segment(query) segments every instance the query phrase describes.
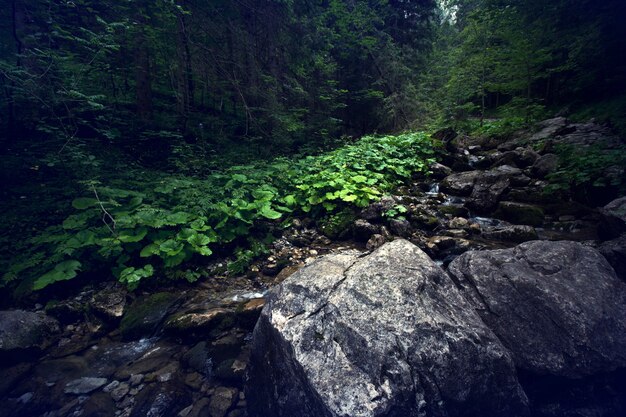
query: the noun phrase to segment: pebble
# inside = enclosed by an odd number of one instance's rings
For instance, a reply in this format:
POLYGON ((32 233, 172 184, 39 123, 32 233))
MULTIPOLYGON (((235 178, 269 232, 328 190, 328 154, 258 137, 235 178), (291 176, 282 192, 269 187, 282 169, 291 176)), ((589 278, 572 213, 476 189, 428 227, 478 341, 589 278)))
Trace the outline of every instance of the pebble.
POLYGON ((121 383, 118 387, 111 391, 111 396, 114 401, 118 402, 124 398, 129 392, 129 385, 126 383, 121 383))
POLYGON ((129 379, 129 382, 131 386, 135 386, 140 385, 144 378, 144 375, 142 374, 132 374, 129 379))
POLYGON ((103 388, 103 390, 105 393, 109 393, 115 389, 120 385, 120 382, 116 380, 114 380, 103 388))

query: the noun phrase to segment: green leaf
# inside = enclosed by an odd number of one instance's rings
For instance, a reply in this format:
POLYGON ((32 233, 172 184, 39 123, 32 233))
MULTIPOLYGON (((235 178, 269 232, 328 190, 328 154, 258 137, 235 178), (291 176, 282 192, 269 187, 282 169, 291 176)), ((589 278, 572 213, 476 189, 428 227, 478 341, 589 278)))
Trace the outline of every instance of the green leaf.
POLYGON ((154 255, 158 255, 160 252, 159 244, 155 243, 151 243, 143 248, 140 253, 140 257, 148 257, 154 255))
POLYGON ((143 240, 148 232, 148 228, 142 227, 141 228, 129 230, 123 230, 118 233, 117 237, 121 242, 126 243, 134 243, 143 240))
POLYGON ((270 205, 265 205, 260 208, 259 213, 264 217, 270 219, 276 219, 281 218, 282 214, 272 209, 270 205))
POLYGON ((143 268, 137 269, 133 267, 129 267, 122 270, 119 277, 120 282, 126 283, 131 290, 137 287, 141 279, 149 277, 154 274, 154 267, 150 264, 146 264, 143 268))
POLYGON ((98 204, 98 200, 94 198, 90 198, 80 197, 82 198, 77 198, 72 201, 72 205, 75 209, 82 210, 92 207, 98 204))
POLYGON ((184 244, 173 239, 169 239, 159 245, 159 250, 168 256, 174 256, 180 253, 184 248, 184 244))
POLYGON ((59 281, 72 279, 77 276, 77 272, 83 264, 76 260, 68 260, 58 264, 50 271, 41 276, 34 282, 33 287, 34 290, 40 290, 51 284, 59 281))

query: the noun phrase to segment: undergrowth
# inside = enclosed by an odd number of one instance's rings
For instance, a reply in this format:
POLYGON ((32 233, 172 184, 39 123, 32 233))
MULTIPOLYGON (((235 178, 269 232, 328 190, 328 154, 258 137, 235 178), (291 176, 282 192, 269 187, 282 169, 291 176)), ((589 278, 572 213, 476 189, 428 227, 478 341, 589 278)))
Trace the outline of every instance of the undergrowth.
POLYGON ((282 157, 270 162, 233 166, 200 178, 129 167, 122 178, 108 179, 102 174, 99 179, 80 180, 83 194, 72 200, 72 210, 62 223, 53 225, 15 245, 21 253, 10 253, 10 248, 4 247, 2 267, 5 272, 0 282, 1 287, 17 288, 18 293, 26 293, 106 267, 132 290, 144 280, 156 274, 193 281, 201 277, 198 273, 180 274, 184 264, 196 257, 210 257, 214 251, 227 248, 237 256, 229 266, 231 273, 241 273, 250 260, 264 252, 272 237, 268 224, 278 223, 287 216, 302 213, 317 216, 338 212, 349 207, 363 207, 380 198, 382 194, 415 175, 426 173, 434 154, 433 143, 428 135, 420 132, 394 136, 366 137, 357 142, 320 155, 293 159, 282 157))

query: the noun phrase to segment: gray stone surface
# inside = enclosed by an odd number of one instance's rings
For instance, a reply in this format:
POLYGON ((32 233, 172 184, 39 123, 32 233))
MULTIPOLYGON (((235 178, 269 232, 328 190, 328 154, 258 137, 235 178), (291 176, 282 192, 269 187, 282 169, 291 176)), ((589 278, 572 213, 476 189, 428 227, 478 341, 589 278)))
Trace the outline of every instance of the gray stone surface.
POLYGON ((32 349, 43 349, 49 346, 51 341, 50 337, 56 333, 59 329, 57 321, 43 314, 20 310, 9 310, 7 311, 0 311, 0 357, 7 353, 23 350, 32 349))
POLYGON ((108 382, 106 378, 92 377, 82 377, 71 381, 67 383, 64 389, 65 393, 78 395, 83 394, 87 394, 100 388, 104 386, 108 382))
POLYGON ((524 243, 511 249, 465 253, 451 263, 449 272, 485 322, 512 353, 517 367, 540 375, 549 374, 562 377, 575 378, 613 370, 626 366, 626 285, 618 279, 608 262, 594 249, 575 242, 557 242, 536 241, 524 243))
POLYGON ((403 239, 384 245, 366 257, 355 251, 324 256, 293 275, 273 291, 254 331, 251 364, 246 395, 250 415, 259 417, 392 416, 510 416, 527 415, 527 400, 517 381, 511 358, 495 336, 484 324, 447 275, 420 249, 403 239))

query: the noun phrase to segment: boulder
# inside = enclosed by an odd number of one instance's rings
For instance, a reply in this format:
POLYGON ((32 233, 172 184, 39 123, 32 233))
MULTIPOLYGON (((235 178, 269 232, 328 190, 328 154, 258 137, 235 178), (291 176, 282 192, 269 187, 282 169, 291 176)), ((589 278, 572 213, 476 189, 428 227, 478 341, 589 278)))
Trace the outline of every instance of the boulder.
POLYGON ((467 252, 452 262, 449 268, 450 274, 484 321, 512 353, 517 367, 533 374, 575 378, 612 371, 626 366, 626 284, 618 279, 611 267, 598 251, 576 242, 557 242, 536 241, 524 243, 511 249, 475 252, 467 252))
POLYGON ((555 154, 549 153, 542 156, 534 162, 531 168, 531 174, 535 177, 540 179, 544 178, 549 174, 555 171, 559 164, 559 157, 555 154))
POLYGON ((603 207, 600 211, 602 218, 598 230, 600 237, 607 240, 619 237, 622 233, 626 232, 626 197, 622 197, 612 201, 603 207))
POLYGON ((353 231, 355 240, 367 242, 373 235, 377 234, 380 230, 380 226, 374 225, 366 220, 362 219, 357 219, 353 226, 353 231))
POLYGON ((448 276, 421 250, 405 240, 396 240, 365 256, 355 251, 327 255, 306 266, 273 290, 254 330, 246 396, 250 415, 259 417, 382 416, 528 416, 527 400, 517 381, 515 371, 508 353, 456 288, 448 276))
POLYGON ((52 338, 59 330, 59 326, 57 321, 43 314, 20 310, 10 310, 6 311, 0 311, 0 362, 7 360, 12 360, 17 358, 23 354, 28 354, 40 352, 52 344, 52 338))
POLYGON ((475 180, 474 187, 466 204, 469 209, 481 214, 485 214, 489 213, 495 209, 503 193, 508 189, 511 184, 516 185, 526 185, 530 180, 524 175, 520 169, 506 165, 503 165, 485 172, 481 172, 475 180))
POLYGON ((452 169, 442 164, 436 162, 432 164, 431 164, 429 168, 431 172, 431 177, 435 179, 442 179, 452 174, 452 169))
POLYGON ((618 238, 608 241, 602 243, 598 248, 600 252, 607 260, 615 270, 618 277, 625 281, 626 281, 626 233, 618 238))
POLYGON ((530 226, 516 225, 511 226, 504 226, 483 230, 481 234, 484 239, 495 240, 506 242, 510 242, 521 243, 538 239, 538 234, 534 227, 530 226))
POLYGON ((450 175, 443 180, 440 185, 440 189, 444 192, 454 195, 467 196, 471 194, 474 186, 475 180, 481 175, 481 171, 469 171, 450 175))
POLYGON ((503 219, 515 224, 535 226, 541 226, 544 221, 544 210, 537 206, 527 204, 512 202, 500 202, 496 213, 496 217, 503 219))

